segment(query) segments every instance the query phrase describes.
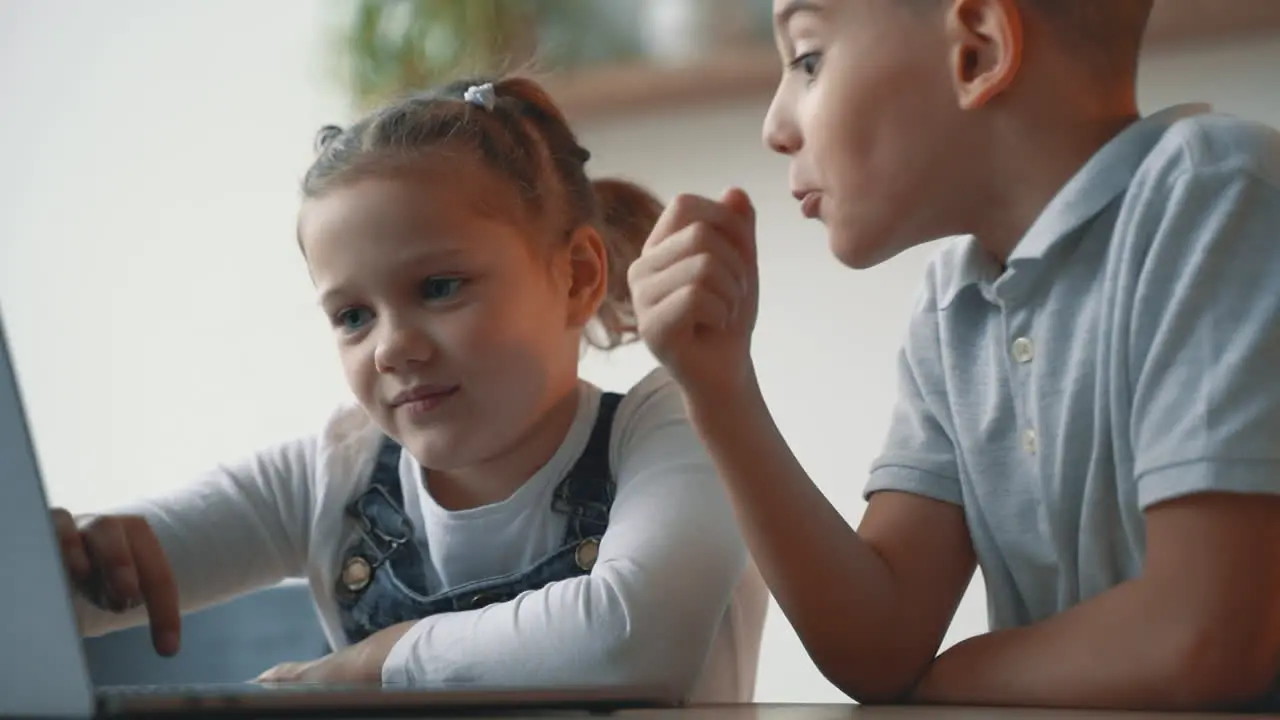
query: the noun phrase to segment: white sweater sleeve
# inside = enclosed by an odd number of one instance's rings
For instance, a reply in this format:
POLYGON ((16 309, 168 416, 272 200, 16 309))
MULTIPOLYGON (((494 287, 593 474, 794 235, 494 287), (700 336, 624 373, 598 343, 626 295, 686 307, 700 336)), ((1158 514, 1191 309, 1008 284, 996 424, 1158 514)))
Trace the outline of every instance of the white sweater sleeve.
POLYGON ((631 392, 618 411, 614 463, 618 491, 596 563, 591 574, 558 582, 508 601, 477 610, 435 615, 419 621, 394 647, 383 668, 383 683, 402 685, 567 686, 584 685, 661 690, 684 697, 693 691, 747 561, 745 546, 710 460, 686 418, 683 401, 673 383, 649 383, 662 376, 652 376, 631 392))
MULTIPOLYGON (((174 572, 183 613, 190 612, 304 573, 312 513, 312 492, 318 442, 314 438, 278 445, 236 464, 222 466, 169 495, 119 508, 115 513, 143 516, 152 527, 174 572)), ((121 614, 102 611, 78 596, 75 603, 82 634, 93 636, 146 622, 144 608, 121 614)))

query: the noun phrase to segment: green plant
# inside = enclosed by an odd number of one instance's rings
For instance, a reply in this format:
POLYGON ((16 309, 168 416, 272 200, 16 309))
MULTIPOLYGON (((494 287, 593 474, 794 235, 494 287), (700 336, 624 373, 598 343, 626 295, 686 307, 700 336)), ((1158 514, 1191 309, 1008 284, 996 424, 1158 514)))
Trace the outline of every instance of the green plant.
POLYGON ((405 93, 430 87, 465 74, 496 73, 536 64, 540 70, 557 70, 588 62, 605 61, 634 54, 636 42, 628 37, 618 9, 631 0, 612 0, 615 12, 601 12, 611 0, 356 0, 343 31, 341 47, 344 81, 356 106, 367 107, 405 93))

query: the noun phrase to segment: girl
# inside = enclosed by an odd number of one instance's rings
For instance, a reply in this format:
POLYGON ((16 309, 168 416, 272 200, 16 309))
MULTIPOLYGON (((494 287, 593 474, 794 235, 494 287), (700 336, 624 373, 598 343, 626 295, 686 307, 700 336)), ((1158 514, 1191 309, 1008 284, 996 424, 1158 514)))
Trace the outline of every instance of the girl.
POLYGON ((635 337, 625 273, 662 209, 656 198, 635 185, 615 180, 590 181, 584 169, 589 156, 545 92, 528 79, 459 83, 382 108, 349 128, 321 130, 318 157, 304 178, 297 237, 358 404, 336 411, 315 436, 280 445, 215 471, 189 488, 111 516, 77 522, 55 509, 68 570, 83 592, 76 605, 86 634, 97 634, 150 620, 158 652, 177 652, 179 615, 294 576, 307 577, 334 653, 320 660, 271 668, 259 680, 503 686, 590 685, 659 688, 697 702, 750 701, 767 594, 748 557, 715 472, 685 418, 681 395, 665 373, 656 371, 623 395, 602 392, 577 376, 581 341, 608 349, 635 337))

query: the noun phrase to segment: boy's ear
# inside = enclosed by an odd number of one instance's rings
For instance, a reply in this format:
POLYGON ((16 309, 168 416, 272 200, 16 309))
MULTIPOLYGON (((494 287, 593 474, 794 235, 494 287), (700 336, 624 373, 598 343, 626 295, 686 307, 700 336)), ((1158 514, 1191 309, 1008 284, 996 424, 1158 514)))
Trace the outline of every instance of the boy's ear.
POLYGON ((951 77, 959 106, 963 111, 979 108, 990 102, 1012 83, 1021 67, 1024 47, 1024 31, 1022 11, 1017 0, 950 0, 946 20, 946 30, 951 77))
POLYGON ((608 263, 607 252, 604 239, 596 228, 584 223, 571 233, 566 251, 569 272, 567 285, 568 313, 567 322, 570 327, 582 328, 586 326, 599 308, 607 290, 608 263))

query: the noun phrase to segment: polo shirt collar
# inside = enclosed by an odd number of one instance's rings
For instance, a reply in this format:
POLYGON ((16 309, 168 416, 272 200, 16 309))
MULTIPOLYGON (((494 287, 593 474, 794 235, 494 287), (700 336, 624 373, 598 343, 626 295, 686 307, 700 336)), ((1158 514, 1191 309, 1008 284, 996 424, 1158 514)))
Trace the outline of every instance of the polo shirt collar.
MULTIPOLYGON (((1009 270, 1040 260, 1061 241, 1098 214, 1127 189, 1138 169, 1166 131, 1179 120, 1211 111, 1207 104, 1185 104, 1171 107, 1136 121, 1119 133, 1094 154, 1055 196, 1015 247, 1007 263, 1009 270)), ((942 279, 939 307, 945 309, 964 288, 995 280, 999 273, 998 265, 971 235, 961 243, 959 260, 950 276, 942 279)))

